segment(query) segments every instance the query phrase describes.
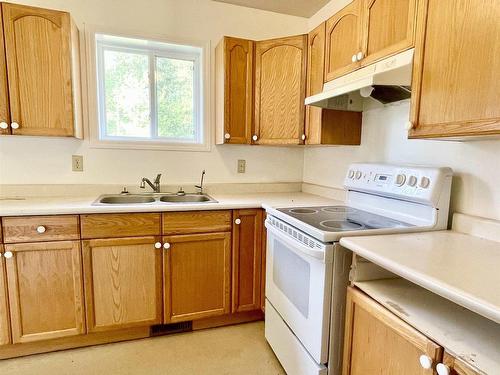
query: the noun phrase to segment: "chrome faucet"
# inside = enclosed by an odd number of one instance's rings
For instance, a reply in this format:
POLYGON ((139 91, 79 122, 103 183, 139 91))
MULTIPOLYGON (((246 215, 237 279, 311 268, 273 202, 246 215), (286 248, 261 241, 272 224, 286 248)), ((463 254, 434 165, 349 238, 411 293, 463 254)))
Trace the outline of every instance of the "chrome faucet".
POLYGON ((161 174, 158 174, 153 184, 149 179, 144 177, 141 181, 140 188, 144 189, 146 183, 152 188, 154 192, 159 193, 160 191, 160 184, 161 174))
POLYGON ((206 174, 205 170, 203 170, 201 176, 201 180, 199 185, 195 185, 195 188, 198 188, 200 190, 199 193, 199 194, 203 194, 203 187, 205 172, 206 174))

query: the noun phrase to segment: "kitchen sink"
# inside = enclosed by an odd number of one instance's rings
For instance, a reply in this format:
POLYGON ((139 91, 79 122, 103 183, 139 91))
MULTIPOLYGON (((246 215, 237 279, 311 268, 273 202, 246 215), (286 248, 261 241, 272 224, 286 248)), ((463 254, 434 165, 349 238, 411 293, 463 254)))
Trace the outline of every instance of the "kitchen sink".
POLYGON ((109 196, 104 196, 98 200, 99 203, 108 204, 132 204, 151 203, 156 201, 155 197, 150 196, 134 195, 111 195, 109 196))
POLYGON ((216 203, 217 201, 211 197, 205 194, 186 194, 182 195, 171 193, 149 193, 147 194, 123 194, 101 195, 94 203, 94 205, 116 205, 139 204, 149 204, 153 203, 160 204, 175 204, 206 203, 216 203))
POLYGON ((170 203, 197 203, 210 202, 214 202, 214 200, 210 197, 206 195, 194 194, 188 194, 184 195, 166 195, 161 197, 159 201, 170 203))

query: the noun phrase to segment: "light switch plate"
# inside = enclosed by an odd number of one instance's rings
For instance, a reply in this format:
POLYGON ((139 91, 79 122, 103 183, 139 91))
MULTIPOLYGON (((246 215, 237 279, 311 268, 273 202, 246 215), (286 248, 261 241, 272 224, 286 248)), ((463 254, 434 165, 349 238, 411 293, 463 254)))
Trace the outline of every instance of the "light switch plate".
POLYGON ((83 170, 83 156, 81 155, 72 155, 72 171, 78 172, 82 172, 83 170))
POLYGON ((237 168, 238 173, 245 173, 246 167, 246 160, 238 160, 238 170, 237 168))

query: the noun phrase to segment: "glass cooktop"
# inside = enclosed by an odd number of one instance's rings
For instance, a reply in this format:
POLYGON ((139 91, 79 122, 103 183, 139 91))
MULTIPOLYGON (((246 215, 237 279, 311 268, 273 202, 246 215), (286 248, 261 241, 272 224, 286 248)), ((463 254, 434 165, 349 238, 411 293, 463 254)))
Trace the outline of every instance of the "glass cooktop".
POLYGON ((322 206, 318 207, 281 208, 277 210, 294 218, 323 231, 330 232, 341 232, 358 230, 375 229, 406 228, 414 226, 413 225, 365 211, 346 206, 322 206))

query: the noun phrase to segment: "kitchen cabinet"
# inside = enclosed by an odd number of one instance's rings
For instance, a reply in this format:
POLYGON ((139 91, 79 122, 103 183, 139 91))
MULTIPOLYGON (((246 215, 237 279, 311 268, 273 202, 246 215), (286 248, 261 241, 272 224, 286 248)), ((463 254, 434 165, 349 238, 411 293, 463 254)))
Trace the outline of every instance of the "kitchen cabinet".
POLYGON ((118 238, 149 236, 159 235, 161 232, 161 214, 157 213, 121 213, 119 214, 96 214, 80 215, 81 235, 82 239, 118 238))
MULTIPOLYGON (((306 120, 305 124, 306 134, 306 144, 311 145, 329 144, 334 145, 359 145, 361 141, 361 134, 362 116, 360 112, 353 112, 319 108, 312 106, 306 106, 306 120)), ((325 50, 326 24, 322 24, 310 32, 308 36, 308 63, 306 96, 311 96, 322 92, 324 80, 325 50)))
POLYGON ((343 370, 343 375, 379 374, 392 375, 402 374, 409 375, 415 375, 434 374, 434 365, 441 360, 442 348, 438 345, 404 322, 366 295, 355 289, 349 287, 347 295, 346 317, 344 345, 343 370))
POLYGON ((0 346, 6 345, 10 343, 10 326, 8 308, 8 295, 6 275, 5 264, 5 260, 3 257, 4 250, 3 245, 0 244, 0 346))
POLYGON ((225 36, 216 48, 216 99, 217 107, 216 144, 228 143, 233 144, 251 144, 253 128, 253 69, 254 41, 225 36))
POLYGON ((171 323, 192 320, 226 314, 230 313, 230 282, 231 260, 231 232, 220 232, 219 233, 191 234, 167 236, 163 238, 164 248, 164 297, 164 322, 171 323))
POLYGON ((12 334, 12 343, 24 343, 84 334, 85 328, 81 252, 79 241, 60 241, 56 242, 26 243, 5 245, 5 251, 4 256, 6 265, 12 334))
POLYGON ((264 209, 263 213, 262 232, 262 251, 261 274, 261 310, 265 313, 265 297, 266 273, 267 239, 267 229, 265 225, 265 221, 267 217, 266 211, 264 209))
MULTIPOLYGON (((81 112, 78 32, 70 17, 69 13, 8 3, 1 3, 6 57, 10 121, 0 125, 14 135, 55 136, 71 136, 81 138, 81 112)), ((2 95, 0 107, 0 115, 9 118, 4 108, 7 95, 2 95)), ((4 76, 4 64, 0 61, 0 76, 4 76)), ((0 91, 2 91, 4 79, 0 78, 0 91)))
POLYGON ((255 133, 252 138, 255 144, 302 144, 305 139, 304 127, 305 115, 305 108, 304 101, 305 97, 307 50, 307 35, 299 35, 290 37, 256 42, 255 51, 255 102, 254 109, 255 133))
POLYGON ((162 253, 163 249, 160 237, 149 236, 145 237, 110 239, 83 240, 84 279, 85 283, 85 297, 88 332, 94 332, 114 329, 153 325, 162 323, 162 285, 163 281, 162 260, 162 253))
POLYGON ((363 24, 362 29, 362 43, 361 66, 366 66, 380 59, 397 53, 413 47, 417 12, 417 0, 363 0, 362 20, 363 24))
POLYGON ((262 256, 262 221, 263 213, 261 209, 247 209, 243 210, 233 210, 233 216, 234 222, 232 234, 232 312, 239 312, 257 310, 261 307, 261 278, 262 256))
POLYGON ((362 8, 362 0, 354 0, 340 11, 327 20, 326 25, 326 42, 325 65, 325 82, 332 80, 349 72, 358 69, 360 65, 355 57, 361 50, 361 34, 362 20, 361 16, 362 8))
POLYGON ((10 112, 8 98, 7 70, 6 64, 5 53, 4 36, 2 14, 2 9, 0 4, 0 134, 10 134, 10 112))
POLYGON ((415 50, 415 60, 413 70, 412 93, 409 133, 409 138, 443 138, 462 139, 466 137, 500 134, 500 81, 498 75, 500 68, 500 29, 498 21, 500 17, 500 2, 493 0, 464 0, 459 2, 451 0, 427 0, 421 2, 415 50))
POLYGON ((480 375, 480 373, 471 368, 464 362, 460 359, 452 355, 445 351, 442 362, 436 366, 437 374, 440 375, 480 375))

